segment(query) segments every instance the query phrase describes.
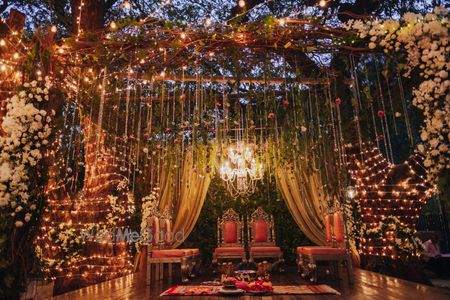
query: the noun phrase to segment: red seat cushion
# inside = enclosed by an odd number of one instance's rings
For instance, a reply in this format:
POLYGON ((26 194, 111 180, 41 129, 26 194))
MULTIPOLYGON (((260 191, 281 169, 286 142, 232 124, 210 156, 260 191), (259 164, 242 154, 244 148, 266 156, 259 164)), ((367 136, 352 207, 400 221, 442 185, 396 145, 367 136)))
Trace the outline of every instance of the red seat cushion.
POLYGON ((215 253, 218 254, 229 254, 227 253, 234 254, 240 254, 245 253, 245 251, 244 247, 219 247, 215 249, 215 253))
POLYGON ((342 248, 337 248, 322 246, 309 246, 307 247, 297 247, 297 253, 299 254, 310 255, 314 254, 315 255, 330 255, 345 254, 346 250, 342 248))
POLYGON ((279 247, 275 246, 256 246, 250 248, 250 252, 259 253, 277 253, 277 254, 281 252, 281 250, 279 247))
POLYGON ((154 258, 174 258, 186 256, 190 254, 190 252, 185 250, 186 249, 165 249, 163 250, 152 250, 151 253, 151 257, 154 258))
POLYGON ((185 249, 181 249, 179 250, 184 250, 189 252, 190 255, 196 255, 200 254, 200 250, 197 248, 189 248, 185 249))
POLYGON ((265 220, 263 220, 259 219, 255 221, 254 230, 255 230, 255 234, 254 238, 255 242, 267 242, 268 240, 268 228, 267 224, 265 220))
POLYGON ((227 221, 224 225, 224 242, 227 243, 237 243, 237 225, 235 222, 231 221, 227 221))

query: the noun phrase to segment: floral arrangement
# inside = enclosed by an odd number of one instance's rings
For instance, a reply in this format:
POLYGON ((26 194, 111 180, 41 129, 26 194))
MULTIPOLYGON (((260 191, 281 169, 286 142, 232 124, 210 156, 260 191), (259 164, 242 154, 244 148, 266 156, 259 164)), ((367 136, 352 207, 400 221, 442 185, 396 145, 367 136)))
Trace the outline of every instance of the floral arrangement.
POLYGON ((50 258, 42 256, 42 250, 39 245, 35 245, 35 252, 36 254, 44 264, 47 268, 59 268, 66 265, 74 262, 78 258, 79 258, 85 244, 85 240, 81 236, 79 230, 74 228, 71 221, 67 221, 69 222, 59 224, 59 226, 53 228, 48 232, 48 236, 49 240, 55 242, 56 246, 60 248, 61 257, 55 258, 50 258))
POLYGON ((359 242, 362 237, 362 233, 366 230, 366 224, 362 220, 362 213, 361 206, 359 201, 349 201, 344 204, 345 215, 346 217, 345 219, 347 231, 347 236, 350 246, 350 248, 356 251, 359 249, 359 242))
MULTIPOLYGON (((16 227, 22 227, 25 223, 30 221, 37 208, 36 198, 30 195, 29 186, 29 170, 38 163, 42 157, 43 147, 48 144, 48 138, 51 133, 51 128, 49 124, 52 120, 47 111, 43 109, 45 101, 49 101, 49 95, 52 85, 49 77, 38 77, 37 80, 25 84, 19 89, 18 93, 7 100, 7 113, 1 125, 4 134, 0 139, 0 209, 8 213, 13 220, 16 227)), ((52 111, 53 116, 56 111, 52 111)))
POLYGON ((157 187, 153 188, 149 195, 146 196, 142 198, 142 208, 141 206, 142 215, 140 228, 141 236, 140 240, 138 244, 142 243, 142 241, 149 240, 150 236, 149 237, 150 232, 148 231, 149 225, 147 221, 149 217, 150 216, 158 209, 159 199, 159 189, 160 188, 157 187))
POLYGON ((416 237, 413 230, 401 223, 399 219, 393 216, 386 216, 376 227, 366 230, 365 233, 366 238, 369 238, 376 242, 387 239, 392 245, 386 247, 386 251, 388 250, 402 257, 413 255, 420 255, 422 248, 422 243, 420 239, 416 237))
POLYGON ((132 193, 127 193, 127 202, 125 203, 122 201, 118 201, 119 198, 117 196, 109 195, 108 194, 107 199, 111 207, 111 212, 108 213, 107 218, 107 227, 111 229, 115 228, 121 219, 122 220, 128 213, 132 214, 134 211, 134 197, 132 193))
POLYGON ((423 112, 425 119, 425 124, 421 129, 421 137, 423 144, 418 145, 418 150, 426 156, 424 164, 429 170, 429 179, 435 182, 442 170, 450 168, 450 153, 449 149, 450 133, 450 82, 448 74, 450 68, 449 55, 450 48, 449 39, 449 29, 448 12, 446 8, 436 7, 433 13, 429 13, 424 16, 410 12, 405 13, 401 21, 391 20, 375 20, 369 21, 351 20, 344 26, 348 29, 357 30, 359 38, 371 40, 368 45, 370 49, 381 48, 387 53, 399 53, 406 51, 406 64, 404 76, 409 76, 412 70, 419 67, 422 80, 418 87, 413 90, 414 97, 412 103, 423 112))

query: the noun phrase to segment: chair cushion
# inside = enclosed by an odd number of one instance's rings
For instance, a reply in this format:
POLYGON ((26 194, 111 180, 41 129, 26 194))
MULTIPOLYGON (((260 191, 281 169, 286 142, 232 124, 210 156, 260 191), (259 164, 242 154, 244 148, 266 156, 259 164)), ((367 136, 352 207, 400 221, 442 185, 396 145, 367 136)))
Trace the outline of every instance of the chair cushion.
POLYGON ((197 248, 188 248, 184 249, 180 249, 180 250, 184 250, 189 252, 190 255, 196 255, 200 254, 200 250, 197 248))
POLYGON ((165 249, 161 250, 152 250, 151 253, 151 257, 154 258, 174 258, 186 256, 190 254, 190 252, 184 249, 165 249))
POLYGON ((325 229, 326 241, 328 242, 332 242, 332 224, 331 226, 332 220, 332 216, 330 214, 326 214, 324 218, 325 224, 325 229))
POLYGON ((158 245, 160 241, 160 237, 159 235, 160 233, 159 218, 155 216, 151 218, 152 230, 151 229, 152 236, 152 244, 156 246, 157 245, 158 245))
POLYGON ((261 219, 259 219, 255 221, 254 230, 255 228, 255 234, 254 238, 255 242, 267 242, 268 240, 268 227, 266 221, 261 219))
POLYGON ((253 246, 255 247, 250 247, 250 252, 259 253, 277 253, 277 254, 281 252, 281 250, 279 247, 275 246, 253 246))
POLYGON ((330 255, 345 254, 346 250, 342 248, 337 248, 322 246, 308 246, 306 247, 297 247, 297 253, 299 254, 310 255, 314 254, 315 255, 330 255))
POLYGON ((224 242, 227 243, 236 243, 237 241, 237 225, 235 222, 231 221, 227 221, 224 225, 224 242))
POLYGON ((341 212, 335 212, 333 216, 333 223, 335 238, 336 242, 341 243, 343 243, 345 240, 344 226, 343 217, 341 212))
POLYGON ((227 253, 236 254, 245 253, 245 251, 244 247, 219 247, 215 249, 215 253, 218 254, 229 254, 227 253))

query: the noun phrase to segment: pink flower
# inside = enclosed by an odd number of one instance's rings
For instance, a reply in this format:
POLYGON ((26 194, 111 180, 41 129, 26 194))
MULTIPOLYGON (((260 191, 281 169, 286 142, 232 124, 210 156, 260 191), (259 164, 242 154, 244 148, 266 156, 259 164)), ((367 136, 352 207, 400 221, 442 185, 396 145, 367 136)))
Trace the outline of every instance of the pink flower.
POLYGON ((384 111, 380 110, 377 112, 378 117, 381 117, 379 118, 384 117, 385 114, 384 111))
POLYGON ((336 98, 335 100, 335 104, 338 105, 342 104, 341 103, 341 99, 340 98, 336 98))
POLYGON ((272 112, 268 114, 268 119, 274 119, 275 117, 275 113, 272 112))

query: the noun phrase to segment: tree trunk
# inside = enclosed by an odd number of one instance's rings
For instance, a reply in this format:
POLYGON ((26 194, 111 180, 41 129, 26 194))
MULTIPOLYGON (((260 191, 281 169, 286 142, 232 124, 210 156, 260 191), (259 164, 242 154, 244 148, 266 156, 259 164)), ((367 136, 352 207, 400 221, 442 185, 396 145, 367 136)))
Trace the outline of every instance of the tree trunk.
POLYGON ((104 0, 71 0, 72 14, 72 31, 74 35, 82 34, 89 32, 95 32, 100 30, 104 28, 105 4, 104 0))

